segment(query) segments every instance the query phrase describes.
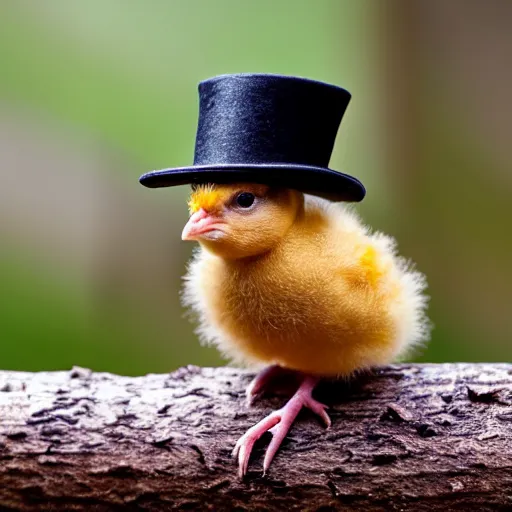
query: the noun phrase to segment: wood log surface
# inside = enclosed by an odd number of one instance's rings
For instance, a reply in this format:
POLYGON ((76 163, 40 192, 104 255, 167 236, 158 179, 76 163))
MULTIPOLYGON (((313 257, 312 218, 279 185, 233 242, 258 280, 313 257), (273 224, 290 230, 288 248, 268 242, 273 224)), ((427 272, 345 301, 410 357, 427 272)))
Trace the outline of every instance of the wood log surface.
POLYGON ((314 396, 328 403, 333 426, 327 430, 308 412, 301 413, 266 476, 262 475, 262 459, 268 436, 257 443, 246 478, 240 481, 231 452, 238 437, 270 411, 283 405, 285 396, 273 396, 248 407, 243 393, 253 374, 241 369, 185 367, 169 374, 126 377, 76 368, 66 372, 0 372, 0 510, 152 510, 240 510, 391 511, 512 510, 512 364, 453 364, 404 364, 385 367, 344 382, 324 382, 318 386, 314 396))

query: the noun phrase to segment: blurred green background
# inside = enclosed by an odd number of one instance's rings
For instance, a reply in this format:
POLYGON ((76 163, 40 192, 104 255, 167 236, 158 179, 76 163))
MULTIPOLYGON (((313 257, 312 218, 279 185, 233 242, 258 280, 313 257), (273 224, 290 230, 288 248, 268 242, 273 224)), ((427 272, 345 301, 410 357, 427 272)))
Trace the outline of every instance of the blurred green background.
POLYGON ((0 11, 0 368, 24 370, 63 369, 78 365, 127 374, 170 371, 183 364, 223 365, 215 349, 200 347, 179 303, 180 280, 193 245, 181 242, 180 234, 187 217, 187 187, 150 190, 138 185, 138 176, 147 170, 191 164, 197 117, 197 83, 206 77, 229 72, 268 72, 303 76, 342 85, 354 96, 340 130, 330 167, 354 174, 367 185, 368 196, 358 208, 368 223, 397 237, 402 254, 413 259, 429 278, 434 339, 416 357, 423 361, 511 360, 512 250, 510 195, 512 191, 511 107, 512 75, 512 3, 503 1, 323 0, 263 0, 242 2, 234 0, 138 0, 39 1, 2 0, 0 11))

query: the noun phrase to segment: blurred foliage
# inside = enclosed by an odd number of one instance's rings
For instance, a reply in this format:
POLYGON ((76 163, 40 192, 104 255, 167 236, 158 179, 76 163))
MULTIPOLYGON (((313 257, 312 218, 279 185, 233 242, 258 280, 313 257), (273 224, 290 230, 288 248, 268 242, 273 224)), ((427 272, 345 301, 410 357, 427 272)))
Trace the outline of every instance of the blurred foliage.
MULTIPOLYGON (((2 3, 0 22, 0 119, 6 111, 32 126, 25 132, 51 133, 52 140, 81 158, 85 140, 99 156, 98 166, 89 166, 96 187, 109 191, 110 197, 97 193, 98 208, 105 208, 95 229, 103 234, 86 246, 91 252, 82 268, 65 244, 75 243, 63 236, 56 242, 50 235, 54 226, 44 224, 44 213, 34 208, 42 223, 29 226, 23 215, 0 222, 0 286, 3 294, 0 315, 0 367, 29 370, 68 368, 74 364, 126 374, 167 371, 184 364, 221 364, 217 351, 199 346, 178 302, 179 280, 192 247, 180 243, 181 226, 186 218, 186 188, 146 191, 136 182, 139 175, 150 169, 188 165, 192 160, 197 114, 197 81, 221 73, 252 71, 305 76, 341 85, 353 92, 354 98, 340 130, 331 167, 355 173, 372 192, 359 209, 372 225, 397 235, 407 254, 434 279, 432 317, 437 327, 432 343, 418 356, 426 360, 509 359, 511 350, 497 332, 484 343, 463 312, 450 309, 457 299, 443 283, 443 259, 429 259, 429 253, 443 249, 433 231, 428 212, 432 198, 438 198, 438 219, 451 216, 455 208, 434 182, 426 183, 413 208, 396 195, 401 178, 388 171, 399 154, 388 150, 389 139, 379 104, 384 101, 381 62, 386 52, 392 52, 380 29, 382 12, 377 2, 262 0, 258 2, 159 0, 143 2, 118 0, 78 2, 55 0, 36 2, 7 0, 2 3), (415 228, 424 227, 424 238, 415 228), (153 265, 152 277, 144 277, 153 265)), ((454 155, 471 155, 472 141, 463 135, 455 151, 436 130, 425 130, 440 142, 428 148, 417 171, 420 177, 428 177, 431 165, 457 168, 450 176, 455 186, 463 173, 471 173, 468 159, 454 163, 454 155), (440 155, 441 142, 449 149, 440 155)), ((23 188, 34 186, 23 168, 14 168, 4 160, 0 164, 0 177, 16 173, 23 188)), ((499 238, 500 223, 493 232, 486 223, 479 227, 479 237, 499 238)), ((75 198, 65 184, 50 193, 75 198)), ((52 173, 52 164, 37 160, 41 173, 52 173)), ((495 219, 503 213, 501 204, 495 203, 495 219)), ((467 242, 476 228, 475 223, 463 237, 467 242)), ((10 129, 5 137, 6 147, 12 145, 10 129)), ((490 163, 484 155, 477 171, 490 163)), ((36 191, 42 196, 51 194, 43 187, 36 191)), ((67 165, 67 173, 84 172, 67 165)), ((69 213, 63 208, 59 213, 64 219, 69 213)), ((490 185, 498 195, 500 187, 490 185)), ((10 196, 15 204, 16 190, 10 196)))

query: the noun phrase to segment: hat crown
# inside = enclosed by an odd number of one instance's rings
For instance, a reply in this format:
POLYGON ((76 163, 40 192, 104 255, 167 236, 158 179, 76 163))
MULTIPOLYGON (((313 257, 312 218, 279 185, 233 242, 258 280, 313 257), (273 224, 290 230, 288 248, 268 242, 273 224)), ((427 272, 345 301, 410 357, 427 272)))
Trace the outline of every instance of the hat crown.
POLYGON ((217 76, 199 83, 199 117, 194 160, 194 165, 243 164, 289 164, 322 167, 328 166, 339 125, 351 97, 349 92, 339 87, 303 78, 263 74, 237 74, 217 76))

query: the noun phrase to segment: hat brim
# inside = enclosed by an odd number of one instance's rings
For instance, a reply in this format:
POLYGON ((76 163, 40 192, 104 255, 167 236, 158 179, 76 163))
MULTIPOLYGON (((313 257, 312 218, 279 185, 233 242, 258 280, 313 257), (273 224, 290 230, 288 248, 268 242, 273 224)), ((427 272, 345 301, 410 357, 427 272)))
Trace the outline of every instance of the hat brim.
POLYGON ((359 202, 365 197, 366 191, 361 182, 352 176, 321 167, 286 164, 217 164, 165 169, 153 171, 143 174, 139 179, 141 184, 150 188, 154 188, 203 183, 234 183, 239 182, 256 183, 295 189, 310 194, 322 197, 334 201, 359 202))

